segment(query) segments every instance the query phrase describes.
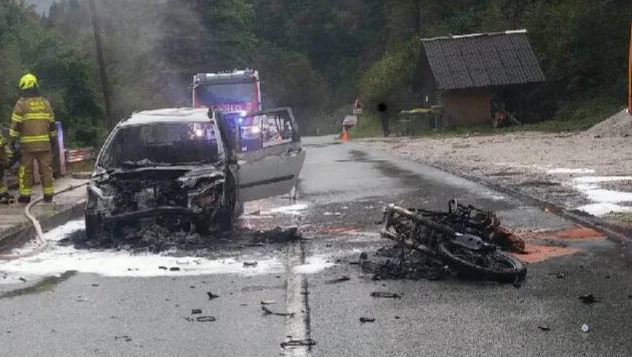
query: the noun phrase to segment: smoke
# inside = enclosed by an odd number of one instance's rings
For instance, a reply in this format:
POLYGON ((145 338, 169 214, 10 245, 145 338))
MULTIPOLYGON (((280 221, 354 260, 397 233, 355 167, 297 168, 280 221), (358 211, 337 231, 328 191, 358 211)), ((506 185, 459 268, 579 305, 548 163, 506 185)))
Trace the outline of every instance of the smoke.
POLYGON ((183 0, 104 0, 98 2, 98 16, 101 24, 106 50, 106 59, 117 114, 124 116, 131 111, 161 107, 190 105, 190 87, 194 71, 202 58, 200 49, 204 47, 201 42, 205 29, 199 15, 194 11, 192 2, 183 0))

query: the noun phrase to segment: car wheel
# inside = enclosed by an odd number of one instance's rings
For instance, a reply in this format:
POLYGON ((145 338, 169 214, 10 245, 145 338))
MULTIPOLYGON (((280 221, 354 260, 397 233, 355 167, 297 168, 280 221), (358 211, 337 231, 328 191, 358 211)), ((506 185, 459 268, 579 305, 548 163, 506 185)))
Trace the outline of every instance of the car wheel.
POLYGON ((97 215, 86 213, 85 216, 85 221, 86 235, 89 240, 94 240, 100 238, 104 231, 101 220, 97 215))
POLYGON ((225 192, 226 197, 228 202, 226 206, 222 208, 222 211, 219 218, 219 227, 221 231, 228 231, 232 230, 236 214, 237 199, 236 195, 235 182, 231 175, 228 187, 225 192))

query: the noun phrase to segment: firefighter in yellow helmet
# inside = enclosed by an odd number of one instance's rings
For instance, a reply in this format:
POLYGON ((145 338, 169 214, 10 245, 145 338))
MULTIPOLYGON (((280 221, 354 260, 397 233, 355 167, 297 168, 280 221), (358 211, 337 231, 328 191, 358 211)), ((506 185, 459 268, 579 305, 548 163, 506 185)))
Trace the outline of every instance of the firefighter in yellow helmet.
POLYGON ((29 73, 22 77, 19 83, 21 97, 16 104, 13 111, 9 136, 12 149, 19 140, 20 150, 20 165, 18 174, 19 192, 19 203, 29 203, 31 198, 34 172, 34 161, 37 160, 40 174, 43 194, 45 202, 51 202, 54 194, 53 169, 53 151, 57 143, 57 133, 53 110, 48 100, 41 95, 36 77, 29 73))

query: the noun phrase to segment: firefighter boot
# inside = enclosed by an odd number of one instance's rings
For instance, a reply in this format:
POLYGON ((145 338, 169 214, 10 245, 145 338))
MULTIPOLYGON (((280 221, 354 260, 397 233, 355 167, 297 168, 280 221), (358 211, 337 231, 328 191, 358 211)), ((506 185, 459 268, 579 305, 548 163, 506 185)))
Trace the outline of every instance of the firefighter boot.
POLYGON ((18 199, 18 202, 22 204, 29 204, 31 201, 31 197, 29 196, 24 196, 20 195, 18 199))
POLYGON ((52 203, 53 197, 52 195, 44 195, 43 197, 43 201, 46 203, 52 203))
POLYGON ((0 204, 8 205, 13 204, 16 202, 15 197, 6 192, 2 194, 0 194, 0 204))

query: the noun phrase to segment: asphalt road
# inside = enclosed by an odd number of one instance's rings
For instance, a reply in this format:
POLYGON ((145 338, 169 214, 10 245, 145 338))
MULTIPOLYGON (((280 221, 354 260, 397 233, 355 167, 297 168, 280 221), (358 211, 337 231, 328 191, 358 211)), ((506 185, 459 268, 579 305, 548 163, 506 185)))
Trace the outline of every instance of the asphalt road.
MULTIPOLYGON (((632 349, 632 284, 630 261, 618 244, 606 240, 538 241, 530 243, 563 245, 569 254, 529 264, 528 276, 521 287, 449 279, 442 281, 417 280, 375 281, 350 262, 366 251, 372 260, 377 249, 390 243, 377 236, 381 207, 389 202, 444 210, 451 197, 496 211, 505 225, 514 229, 567 229, 574 225, 486 188, 417 163, 406 161, 355 143, 337 144, 330 138, 305 139, 308 155, 300 180, 298 203, 281 198, 248 204, 242 226, 261 230, 279 225, 300 225, 307 241, 282 244, 252 245, 245 236, 218 242, 211 251, 181 252, 183 262, 167 257, 131 256, 126 252, 88 252, 64 250, 0 267, 0 278, 4 273, 4 284, 0 284, 0 356, 12 356, 320 356, 629 356, 632 349), (313 339, 317 345, 280 348, 290 335, 292 339, 313 339), (266 305, 271 311, 294 313, 292 317, 265 315, 260 308, 263 300, 274 300, 274 304, 266 305), (402 299, 382 299, 369 296, 374 290, 401 293, 402 299), (578 296, 592 292, 601 301, 590 305, 580 302, 578 296), (199 316, 214 316, 215 322, 188 321, 199 316), (352 280, 331 284, 326 281, 347 275, 352 280), (159 264, 181 267, 180 271, 159 270, 159 264), (374 317, 376 322, 360 323, 359 317, 374 317), (258 261, 257 267, 243 267, 243 262, 258 261), (584 322, 592 327, 589 333, 580 331, 584 322), (207 291, 220 296, 210 301, 207 291), (54 277, 70 269, 79 271, 54 277), (192 309, 202 309, 202 314, 192 314, 192 309)), ((50 236, 66 235, 81 222, 70 222, 64 231, 49 232, 50 236)))

